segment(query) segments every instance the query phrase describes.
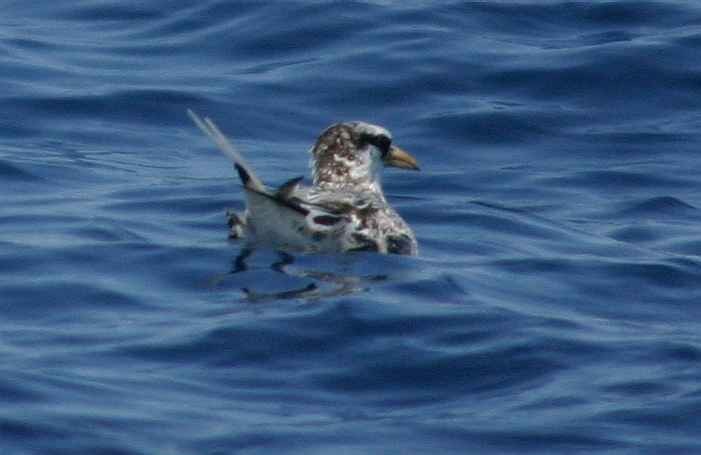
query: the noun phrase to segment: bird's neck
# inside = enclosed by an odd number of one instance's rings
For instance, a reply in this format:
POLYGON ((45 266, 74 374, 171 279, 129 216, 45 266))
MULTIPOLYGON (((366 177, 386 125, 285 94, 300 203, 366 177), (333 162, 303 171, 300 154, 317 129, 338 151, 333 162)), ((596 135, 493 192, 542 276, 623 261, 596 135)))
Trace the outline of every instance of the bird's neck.
POLYGON ((370 193, 380 196, 384 199, 381 182, 381 166, 378 160, 373 160, 368 156, 357 157, 355 161, 351 162, 341 158, 335 158, 331 166, 321 166, 316 162, 312 162, 312 165, 314 185, 327 190, 370 193))
POLYGON ((385 199, 381 184, 381 182, 377 179, 350 180, 338 181, 320 179, 313 184, 323 190, 342 192, 365 193, 375 195, 383 200, 385 199))

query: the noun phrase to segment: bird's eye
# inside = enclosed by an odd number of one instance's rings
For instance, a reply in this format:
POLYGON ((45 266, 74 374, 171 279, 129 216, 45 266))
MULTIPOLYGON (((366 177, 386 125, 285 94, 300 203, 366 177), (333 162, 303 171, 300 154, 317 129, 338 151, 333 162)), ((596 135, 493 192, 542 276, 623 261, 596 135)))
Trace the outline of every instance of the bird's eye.
POLYGON ((391 140, 388 136, 384 135, 372 135, 366 134, 361 138, 363 142, 371 144, 378 148, 384 157, 389 152, 391 144, 391 140))
POLYGON ((390 152, 389 151, 391 145, 391 141, 389 137, 382 135, 381 136, 377 136, 377 142, 378 142, 377 146, 381 151, 383 155, 385 155, 390 152))

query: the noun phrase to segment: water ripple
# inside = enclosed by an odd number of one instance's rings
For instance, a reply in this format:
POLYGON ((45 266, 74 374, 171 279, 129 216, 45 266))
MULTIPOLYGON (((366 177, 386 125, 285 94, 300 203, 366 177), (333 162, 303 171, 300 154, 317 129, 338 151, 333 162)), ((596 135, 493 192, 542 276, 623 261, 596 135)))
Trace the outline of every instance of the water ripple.
POLYGON ((373 452, 500 453, 601 452, 698 453, 698 441, 701 269, 699 149, 701 67, 699 60, 701 8, 693 1, 543 2, 386 1, 247 3, 208 0, 195 4, 162 0, 142 4, 113 0, 98 2, 10 2, 4 5, 0 43, 0 78, 5 116, 0 122, 0 178, 4 196, 0 212, 0 351, 5 359, 0 386, 0 452, 5 453, 229 453, 250 451, 290 453, 373 452), (240 242, 227 240, 225 210, 243 210, 246 198, 229 163, 190 124, 184 110, 189 107, 214 117, 270 186, 308 172, 308 150, 320 130, 338 120, 361 119, 388 126, 396 143, 419 157, 423 173, 387 170, 383 183, 389 200, 417 231, 421 255, 414 258, 371 255, 286 255, 260 249, 248 256, 240 242))

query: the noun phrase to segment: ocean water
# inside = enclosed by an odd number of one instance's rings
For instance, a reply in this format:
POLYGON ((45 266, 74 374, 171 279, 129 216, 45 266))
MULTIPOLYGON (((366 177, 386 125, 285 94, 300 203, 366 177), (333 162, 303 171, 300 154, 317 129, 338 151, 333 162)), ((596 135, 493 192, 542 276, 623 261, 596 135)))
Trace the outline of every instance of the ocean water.
POLYGON ((468 453, 701 453, 701 3, 694 1, 290 1, 278 2, 85 0, 69 2, 4 1, 0 29, 0 411, 1 454, 468 453), (263 249, 241 262, 241 244, 226 238, 225 210, 243 208, 242 192, 231 166, 188 121, 186 107, 215 118, 269 185, 308 173, 308 149, 323 128, 339 120, 360 119, 384 125, 421 163, 422 173, 387 170, 384 184, 390 200, 418 234, 421 254, 415 258, 368 254, 283 256, 263 249))

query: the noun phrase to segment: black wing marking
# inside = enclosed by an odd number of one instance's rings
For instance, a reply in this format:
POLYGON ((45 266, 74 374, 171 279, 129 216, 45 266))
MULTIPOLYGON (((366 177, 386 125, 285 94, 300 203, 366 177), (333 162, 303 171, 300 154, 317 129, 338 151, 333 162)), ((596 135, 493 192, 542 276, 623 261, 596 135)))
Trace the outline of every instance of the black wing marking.
POLYGON ((363 251, 374 252, 379 252, 379 247, 378 243, 374 240, 365 235, 358 233, 354 233, 352 236, 353 240, 358 244, 354 247, 348 251, 355 251, 359 252, 363 251))
POLYGON ((276 195, 282 199, 291 199, 292 195, 297 188, 299 184, 303 179, 301 175, 300 177, 293 178, 282 184, 276 191, 276 195))
POLYGON ((339 216, 327 215, 318 215, 313 218, 314 223, 326 226, 332 226, 342 221, 344 218, 339 216))
POLYGON ((386 238, 387 248, 387 252, 391 254, 407 255, 411 254, 412 248, 412 241, 410 237, 404 234, 397 235, 390 235, 386 238))
POLYGON ((299 213, 304 216, 307 216, 310 212, 309 210, 302 206, 301 201, 295 198, 286 199, 281 197, 276 193, 272 194, 263 191, 259 191, 246 187, 246 190, 269 199, 275 203, 279 205, 287 208, 299 213))

